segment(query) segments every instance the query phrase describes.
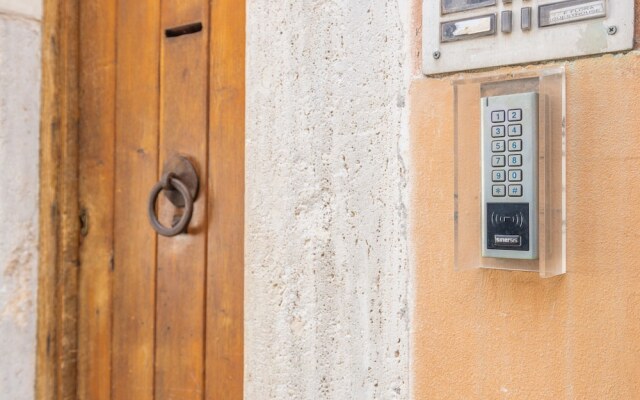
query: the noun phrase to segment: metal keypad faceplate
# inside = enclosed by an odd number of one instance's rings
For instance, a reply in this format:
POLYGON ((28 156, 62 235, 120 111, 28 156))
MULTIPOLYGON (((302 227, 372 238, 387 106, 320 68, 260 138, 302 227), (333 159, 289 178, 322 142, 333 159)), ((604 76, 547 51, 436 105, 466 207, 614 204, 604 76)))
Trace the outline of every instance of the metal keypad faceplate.
POLYGON ((484 257, 527 259, 537 259, 538 226, 538 94, 533 92, 481 98, 481 137, 482 165, 481 169, 482 185, 482 252, 484 257))
POLYGON ((506 65, 518 64, 595 54, 628 50, 633 48, 634 32, 634 0, 487 0, 423 0, 423 72, 428 75, 506 65))

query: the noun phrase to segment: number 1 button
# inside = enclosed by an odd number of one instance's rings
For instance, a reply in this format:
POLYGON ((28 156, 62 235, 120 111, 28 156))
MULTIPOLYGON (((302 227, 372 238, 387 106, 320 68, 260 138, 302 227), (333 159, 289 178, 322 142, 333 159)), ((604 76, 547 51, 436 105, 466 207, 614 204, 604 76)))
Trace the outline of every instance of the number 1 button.
POLYGON ((505 122, 505 111, 493 111, 491 114, 491 119, 493 123, 498 123, 505 122))

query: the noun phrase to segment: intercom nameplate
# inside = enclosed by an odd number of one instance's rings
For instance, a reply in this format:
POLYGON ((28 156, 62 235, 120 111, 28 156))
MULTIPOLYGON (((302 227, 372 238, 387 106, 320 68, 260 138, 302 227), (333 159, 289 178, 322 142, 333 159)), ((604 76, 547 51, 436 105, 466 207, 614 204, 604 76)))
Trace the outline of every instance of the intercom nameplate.
POLYGON ((629 50, 633 48, 634 38, 634 0, 516 0, 508 1, 448 0, 423 0, 422 44, 423 48, 423 72, 428 75, 507 65, 519 64, 596 54, 629 50), (470 30, 482 28, 482 34, 465 34, 470 30), (452 31, 450 27, 460 25, 460 29, 452 31), (444 35, 446 29, 457 34, 444 35), (485 28, 489 21, 493 21, 491 28, 485 28))
POLYGON ((465 0, 442 0, 442 14, 446 14, 480 8, 495 5, 497 0, 475 0, 471 1, 465 0))

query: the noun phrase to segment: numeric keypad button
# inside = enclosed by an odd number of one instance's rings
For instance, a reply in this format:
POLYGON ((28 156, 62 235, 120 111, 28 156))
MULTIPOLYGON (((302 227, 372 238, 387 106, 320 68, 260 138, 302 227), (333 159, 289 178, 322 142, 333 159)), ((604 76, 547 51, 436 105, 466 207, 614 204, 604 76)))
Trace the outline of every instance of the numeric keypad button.
POLYGON ((514 170, 509 170, 508 175, 509 181, 512 182, 521 182, 522 180, 522 170, 518 169, 514 170))
POLYGON ((498 123, 505 122, 505 111, 501 110, 497 111, 492 111, 491 116, 491 121, 494 123, 498 123))
POLYGON ((522 155, 518 154, 513 154, 508 156, 508 165, 511 166, 522 166, 522 155))
POLYGON ((503 140, 494 140, 492 143, 492 151, 495 152, 504 152, 505 150, 505 141, 503 140))
POLYGON ((505 135, 505 126, 503 125, 494 125, 496 126, 492 126, 491 130, 492 134, 492 137, 504 137, 505 135))
POLYGON ((509 151, 522 151, 522 140, 518 139, 514 140, 509 140, 509 151))
POLYGON ((492 156, 492 166, 495 167, 504 167, 506 164, 506 157, 503 155, 496 155, 492 156))
POLYGON ((522 185, 509 185, 508 190, 510 191, 508 192, 510 197, 522 197, 522 185))
POLYGON ((506 193, 506 189, 505 185, 493 185, 492 188, 492 193, 493 197, 505 197, 506 193))
POLYGON ((505 182, 506 178, 506 175, 504 170, 496 170, 492 171, 492 181, 495 182, 505 182))
POLYGON ((521 121, 522 119, 522 109, 511 109, 509 110, 508 111, 508 120, 511 121, 521 121))
POLYGON ((508 135, 511 136, 522 136, 522 125, 520 124, 510 124, 512 125, 508 125, 508 135))

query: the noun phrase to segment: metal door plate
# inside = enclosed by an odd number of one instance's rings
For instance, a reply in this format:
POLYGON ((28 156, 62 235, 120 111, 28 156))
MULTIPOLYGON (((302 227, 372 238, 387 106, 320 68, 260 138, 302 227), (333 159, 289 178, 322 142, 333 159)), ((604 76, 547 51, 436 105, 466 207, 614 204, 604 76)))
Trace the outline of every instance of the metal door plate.
MULTIPOLYGON (((194 202, 197 197, 199 189, 198 176, 195 168, 191 162, 187 157, 179 155, 175 155, 168 158, 163 167, 163 176, 168 173, 172 173, 182 181, 188 188, 194 202)), ((162 192, 173 205, 177 207, 185 207, 185 201, 182 195, 176 189, 169 189, 162 192)))

